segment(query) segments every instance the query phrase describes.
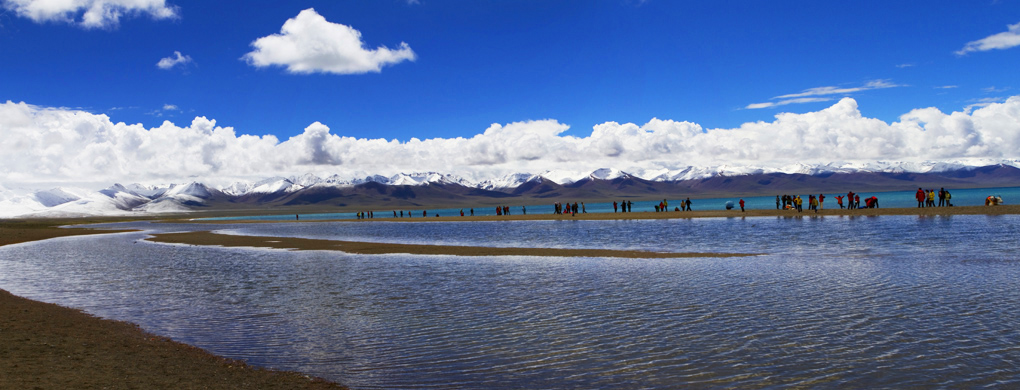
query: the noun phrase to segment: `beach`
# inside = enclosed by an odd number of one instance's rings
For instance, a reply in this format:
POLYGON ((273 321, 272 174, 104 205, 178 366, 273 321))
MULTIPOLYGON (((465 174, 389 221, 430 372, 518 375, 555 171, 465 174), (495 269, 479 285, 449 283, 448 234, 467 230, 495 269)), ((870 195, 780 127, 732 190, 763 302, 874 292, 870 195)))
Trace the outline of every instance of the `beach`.
MULTIPOLYGON (((301 374, 271 371, 249 367, 240 362, 217 357, 196 348, 147 333, 132 324, 97 318, 76 310, 20 298, 0 291, 0 313, 4 313, 0 326, 0 363, 5 374, 0 378, 0 388, 64 388, 68 387, 107 388, 338 388, 336 384, 310 379, 301 374)), ((858 217, 874 217, 886 215, 915 215, 922 217, 983 214, 987 215, 1020 214, 1020 206, 991 206, 843 210, 835 209, 799 212, 787 210, 723 210, 680 212, 591 213, 574 215, 541 214, 482 217, 396 218, 401 221, 419 222, 468 221, 586 220, 769 217, 773 218, 858 217)), ((505 248, 456 247, 346 242, 326 240, 283 239, 276 237, 239 237, 217 234, 185 233, 167 234, 162 237, 178 236, 179 242, 196 245, 246 246, 320 250, 331 249, 362 253, 433 253, 474 256, 497 255, 554 256, 610 256, 616 253, 562 252, 546 248, 527 248, 525 253, 512 253, 505 248)), ((104 233, 111 231, 58 228, 74 220, 37 220, 1 223, 3 245, 69 235, 104 233)), ((701 257, 736 254, 679 253, 668 255, 701 257)), ((374 221, 394 221, 393 217, 350 221, 350 223, 370 223, 374 221)), ((633 253, 633 257, 652 257, 652 252, 633 253)), ((103 219, 91 219, 83 222, 109 222, 103 219)))

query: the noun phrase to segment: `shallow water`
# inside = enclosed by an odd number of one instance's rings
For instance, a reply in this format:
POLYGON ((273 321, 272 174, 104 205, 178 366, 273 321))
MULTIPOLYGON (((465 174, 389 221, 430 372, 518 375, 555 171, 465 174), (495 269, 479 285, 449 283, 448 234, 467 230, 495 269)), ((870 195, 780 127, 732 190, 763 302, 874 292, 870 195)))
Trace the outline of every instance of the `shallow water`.
POLYGON ((65 238, 0 248, 0 288, 31 298, 81 308, 96 315, 139 323, 144 329, 254 364, 309 373, 361 388, 670 388, 692 386, 753 388, 789 386, 864 387, 1017 387, 1020 382, 1020 257, 1016 240, 1020 233, 1020 216, 735 218, 635 221, 563 221, 467 223, 358 223, 215 225, 136 224, 150 230, 217 229, 233 233, 376 241, 499 246, 562 247, 761 253, 766 255, 738 258, 642 259, 353 255, 335 252, 213 248, 140 242, 141 233, 65 238))

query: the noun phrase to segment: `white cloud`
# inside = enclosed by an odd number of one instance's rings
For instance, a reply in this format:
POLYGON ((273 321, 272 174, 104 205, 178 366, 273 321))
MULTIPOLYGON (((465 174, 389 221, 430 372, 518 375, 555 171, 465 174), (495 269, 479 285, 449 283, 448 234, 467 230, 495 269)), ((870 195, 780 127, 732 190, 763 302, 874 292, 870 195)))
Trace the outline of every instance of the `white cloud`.
POLYGON ((349 26, 330 22, 310 8, 300 12, 295 18, 288 19, 284 24, 280 33, 259 38, 251 44, 255 50, 246 54, 242 58, 255 67, 278 66, 285 66, 289 72, 303 74, 311 73, 358 74, 372 72, 380 72, 383 66, 395 64, 404 61, 414 61, 416 56, 407 43, 401 42, 398 49, 379 47, 373 50, 366 49, 360 32, 349 26))
POLYGON ((829 101, 833 100, 833 98, 819 98, 799 98, 787 99, 774 102, 767 102, 750 104, 744 108, 751 109, 755 109, 768 108, 786 105, 790 104, 794 104, 829 101))
POLYGON ((179 109, 176 105, 170 104, 164 104, 163 109, 165 111, 179 111, 179 109))
POLYGON ((157 64, 158 68, 166 70, 169 70, 179 65, 183 67, 193 62, 192 58, 187 55, 182 55, 182 53, 178 51, 174 51, 174 55, 169 57, 162 58, 157 64))
POLYGON ((1007 91, 1010 88, 1006 87, 1002 88, 997 88, 994 86, 989 86, 991 87, 982 88, 982 91, 988 93, 998 93, 1007 91))
POLYGON ((956 85, 947 85, 943 86, 937 86, 934 88, 939 89, 951 89, 958 88, 958 86, 956 85))
POLYGON ((811 88, 798 93, 783 95, 775 97, 774 99, 782 99, 795 98, 809 96, 843 95, 868 90, 889 88, 898 87, 899 85, 893 84, 885 80, 873 80, 860 87, 844 88, 830 86, 811 88))
POLYGON ((140 14, 146 14, 155 19, 168 19, 177 17, 176 7, 167 5, 164 0, 2 0, 3 7, 14 12, 19 16, 30 19, 38 23, 49 22, 58 22, 75 23, 85 28, 113 28, 118 27, 121 16, 132 16, 140 14))
POLYGON ((1003 98, 999 97, 988 97, 990 98, 985 98, 974 100, 974 103, 967 105, 964 109, 964 113, 970 114, 974 109, 979 108, 986 107, 993 104, 998 103, 1004 100, 1003 98))
POLYGON ((979 40, 969 42, 960 50, 954 53, 958 55, 964 55, 971 52, 988 51, 998 49, 1008 49, 1013 47, 1020 46, 1020 23, 1008 25, 1008 30, 1004 32, 994 34, 979 40))
POLYGON ((745 109, 756 109, 769 108, 791 104, 795 104, 830 101, 834 99, 832 95, 845 95, 868 90, 901 87, 886 80, 872 80, 862 86, 849 88, 829 86, 812 88, 804 90, 802 92, 777 96, 772 98, 772 100, 779 100, 774 102, 753 103, 745 106, 745 109), (827 97, 818 97, 820 96, 829 96, 827 97))
POLYGON ((769 167, 832 162, 917 161, 974 158, 1017 158, 1020 154, 1020 95, 1001 102, 983 101, 961 112, 944 113, 934 108, 915 109, 901 116, 897 123, 862 116, 855 100, 847 97, 822 110, 800 114, 780 113, 773 121, 748 123, 734 129, 706 129, 692 122, 654 119, 644 124, 608 122, 596 125, 588 136, 563 135, 569 127, 552 119, 494 125, 471 137, 397 140, 355 138, 337 134, 324 124, 314 122, 299 135, 282 141, 271 135, 257 136, 238 134, 233 128, 217 126, 215 121, 199 116, 183 127, 168 121, 155 128, 111 122, 108 116, 61 108, 45 108, 22 103, 0 104, 0 164, 0 184, 9 188, 33 183, 92 182, 102 187, 114 182, 156 182, 200 180, 213 184, 228 184, 232 181, 311 172, 345 174, 359 172, 388 175, 413 171, 440 171, 479 181, 510 173, 555 170, 581 171, 609 167, 635 172, 683 168, 689 166, 749 165, 769 167))
POLYGON ((913 67, 916 65, 912 63, 902 63, 904 64, 899 64, 895 66, 898 68, 906 68, 913 67))

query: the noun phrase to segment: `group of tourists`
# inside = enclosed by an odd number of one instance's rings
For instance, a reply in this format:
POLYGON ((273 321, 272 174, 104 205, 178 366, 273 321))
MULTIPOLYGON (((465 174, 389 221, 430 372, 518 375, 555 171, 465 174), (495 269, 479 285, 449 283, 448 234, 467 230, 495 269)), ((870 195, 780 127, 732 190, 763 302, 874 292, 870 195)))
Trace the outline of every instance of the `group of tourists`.
MULTIPOLYGON (((405 217, 405 210, 399 210, 399 217, 401 218, 405 217)), ((413 217, 412 211, 406 211, 406 216, 409 218, 413 217)), ((424 218, 428 216, 427 210, 422 210, 422 217, 424 218)), ((373 212, 367 212, 367 218, 374 218, 373 212)), ((393 217, 396 218, 398 217, 398 211, 393 209, 393 217)), ((434 217, 439 217, 438 212, 434 217)), ((461 210, 461 214, 463 217, 463 210, 461 210)), ((473 216, 473 208, 471 212, 473 216)), ((360 216, 359 219, 363 219, 360 216)), ((361 214, 366 214, 364 213, 358 213, 361 214)))
MULTIPOLYGON (((919 208, 928 207, 947 207, 952 206, 950 192, 941 187, 939 190, 918 188, 915 195, 919 208)), ((803 213, 804 200, 800 195, 776 195, 776 210, 795 210, 803 213)), ((857 209, 862 208, 862 197, 850 190, 846 195, 836 195, 835 199, 840 209, 857 209)), ((554 205, 554 215, 587 213, 585 202, 561 203, 557 201, 554 205)), ((816 195, 811 194, 806 197, 808 210, 817 213, 819 209, 824 209, 825 195, 821 194, 816 195)), ((612 203, 614 213, 621 212, 633 212, 633 202, 628 200, 612 203)), ((679 207, 674 207, 673 211, 692 211, 692 202, 689 197, 679 201, 679 207)), ((668 199, 664 199, 653 206, 655 212, 670 212, 668 199)), ((879 208, 878 197, 872 196, 864 199, 863 208, 879 208)), ((495 210, 497 216, 509 216, 511 212, 509 206, 496 206, 495 210)), ((357 219, 365 219, 374 218, 373 211, 357 212, 357 219)), ((1002 204, 1001 197, 989 196, 986 200, 986 205, 1002 204)), ((470 208, 466 214, 464 208, 459 211, 461 217, 468 215, 474 216, 474 209, 470 208)), ((405 211, 393 210, 393 217, 405 218, 405 211)), ((745 211, 745 199, 739 199, 739 205, 741 212, 745 211)), ((526 206, 521 206, 521 214, 526 216, 527 210, 526 206)), ((428 217, 428 210, 422 210, 422 217, 428 217)), ((726 209, 734 208, 732 202, 728 202, 726 209)), ((406 217, 412 217, 412 211, 406 211, 406 217)), ((300 219, 296 214, 295 218, 300 219)))
MULTIPOLYGON (((632 207, 633 203, 632 201, 625 201, 627 200, 620 202, 619 205, 622 209, 622 212, 628 212, 628 210, 632 211, 632 207)), ((616 213, 618 208, 618 203, 614 200, 613 205, 614 213, 616 213)))
POLYGON ((919 187, 915 195, 915 197, 918 202, 918 208, 930 207, 941 207, 952 206, 951 201, 951 194, 942 187, 937 193, 934 189, 924 190, 919 187), (937 195, 938 201, 937 206, 935 200, 937 195))
MULTIPOLYGON (((499 216, 507 215, 508 217, 510 214, 510 207, 508 206, 498 206, 494 209, 496 210, 496 215, 499 216)), ((527 209, 526 211, 526 206, 522 206, 522 215, 526 215, 527 209)), ((464 216, 463 211, 462 209, 461 212, 461 216, 464 216)), ((471 211, 471 215, 473 216, 473 208, 471 211)))
MULTIPOLYGON (((554 203, 554 214, 568 214, 573 215, 579 213, 579 204, 575 201, 572 205, 568 202, 564 205, 558 202, 554 203)), ((582 201, 580 204, 580 213, 587 213, 585 206, 582 201)))
MULTIPOLYGON (((776 209, 803 211, 803 200, 800 195, 776 195, 776 209)), ((861 196, 851 191, 844 195, 837 195, 835 198, 840 209, 857 209, 861 208, 861 196), (843 203, 846 199, 846 204, 843 203)), ((823 193, 817 196, 813 195, 808 195, 808 210, 812 210, 817 213, 819 209, 824 209, 824 201, 826 197, 823 193)), ((865 203, 864 208, 879 208, 878 198, 874 196, 864 199, 865 203)), ((743 212, 743 201, 741 198, 741 209, 743 212)))

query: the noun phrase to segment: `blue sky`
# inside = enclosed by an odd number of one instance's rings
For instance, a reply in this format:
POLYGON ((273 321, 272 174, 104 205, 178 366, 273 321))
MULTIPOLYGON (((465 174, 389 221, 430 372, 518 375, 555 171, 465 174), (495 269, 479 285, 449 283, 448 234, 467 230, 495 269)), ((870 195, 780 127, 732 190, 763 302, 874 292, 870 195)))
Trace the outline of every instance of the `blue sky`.
POLYGON ((359 137, 401 139, 476 135, 490 124, 551 118, 571 126, 570 134, 586 135, 594 125, 608 121, 644 123, 653 118, 692 121, 709 128, 731 128, 746 122, 771 120, 777 112, 807 112, 830 106, 833 101, 794 104, 760 109, 745 109, 750 104, 780 101, 772 98, 821 87, 857 88, 879 79, 895 87, 832 95, 826 98, 855 97, 865 115, 892 122, 911 109, 935 106, 949 113, 990 98, 1002 99, 1017 92, 1020 49, 956 54, 966 43, 1005 31, 1010 24, 1020 23, 1020 5, 1017 1, 931 2, 864 1, 841 4, 826 2, 719 2, 606 0, 602 1, 319 1, 289 2, 168 1, 178 16, 160 20, 145 14, 121 17, 118 25, 92 29, 64 21, 36 22, 7 9, 0 18, 0 99, 46 106, 79 108, 109 115, 113 121, 158 126, 163 120, 184 121, 203 115, 246 134, 294 136, 315 120, 330 126, 334 133, 359 137), (290 74, 283 66, 254 67, 242 59, 256 39, 278 33, 284 22, 310 7, 327 20, 359 30, 366 48, 396 48, 405 41, 417 59, 384 66, 379 74, 290 74), (193 60, 166 71, 155 66, 160 59, 173 56, 176 50, 193 60))
MULTIPOLYGON (((76 150, 92 151, 0 179, 10 182, 43 175, 57 181, 77 174, 72 164, 91 164, 91 172, 117 171, 131 181, 148 178, 144 173, 172 164, 131 149, 154 143, 165 120, 172 124, 176 147, 202 149, 200 168, 177 161, 183 177, 223 174, 228 160, 246 148, 276 156, 293 139, 293 159, 252 163, 234 171, 261 172, 291 165, 309 171, 441 169, 450 165, 476 167, 473 177, 553 168, 565 160, 581 170, 610 164, 646 170, 675 169, 688 164, 717 165, 740 161, 785 163, 774 149, 797 161, 881 159, 1017 158, 1010 148, 1020 129, 1010 98, 1020 93, 1020 2, 1013 0, 896 2, 706 2, 649 0, 539 1, 396 0, 271 2, 161 0, 82 0, 76 8, 39 0, 0 0, 0 103, 9 102, 0 114, 0 131, 21 136, 6 147, 35 150, 41 159, 76 150), (397 165, 355 153, 377 147, 383 155, 408 153, 424 157, 397 165), (536 153, 502 149, 493 139, 544 141, 516 146, 536 153), (787 136, 791 151, 764 144, 771 134, 787 136), (1011 119, 977 123, 970 113, 989 107, 982 119, 1004 114, 1011 119), (809 148, 821 138, 835 151, 792 152, 809 148), (398 140, 387 147, 340 138, 398 140), (262 137, 263 150, 244 142, 245 134, 262 137), (439 155, 428 146, 455 155, 469 147, 473 157, 439 155), (412 138, 450 141, 442 144, 411 144, 412 138), (214 136, 212 128, 230 127, 234 134, 214 136), (478 140, 468 146, 453 141, 459 137, 478 140), (636 164, 650 155, 660 156, 651 163, 636 164), (580 155, 586 149, 598 149, 598 156, 580 155), (965 114, 968 125, 952 115, 955 111, 965 114), (861 117, 844 127, 845 117, 861 117), (913 119, 898 125, 904 113, 913 119)), ((174 175, 168 167, 158 178, 174 175)))

